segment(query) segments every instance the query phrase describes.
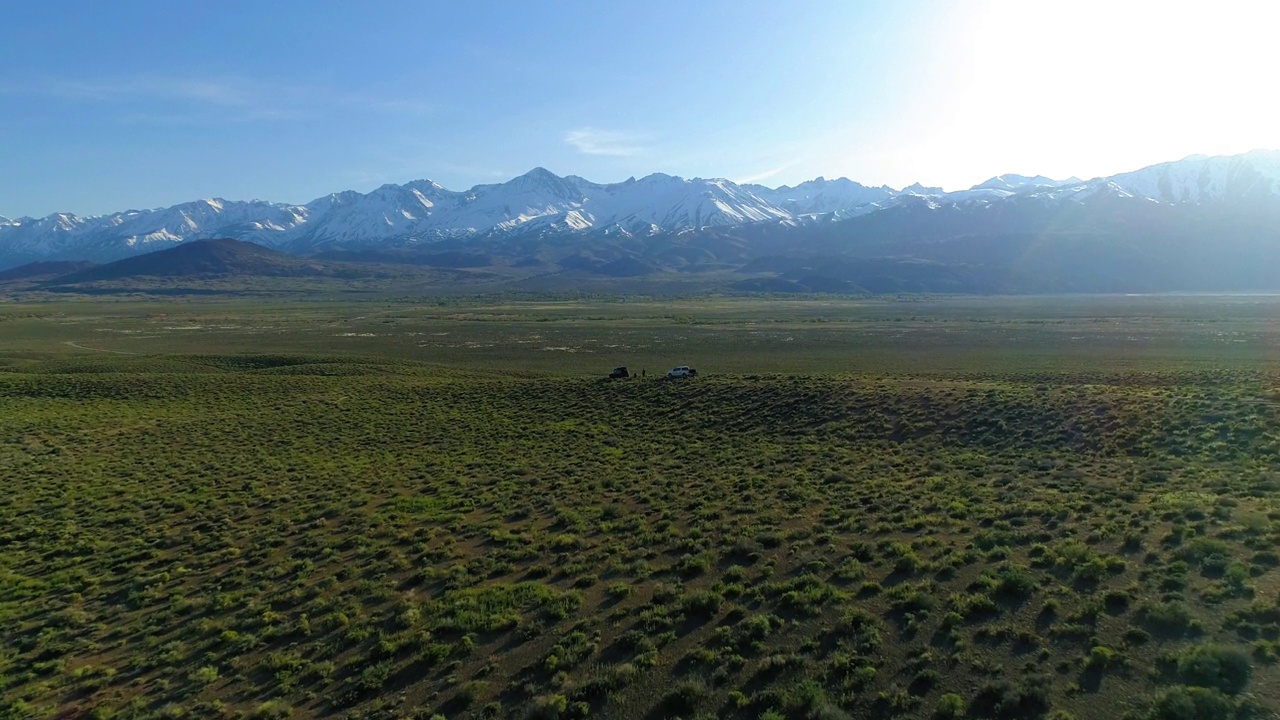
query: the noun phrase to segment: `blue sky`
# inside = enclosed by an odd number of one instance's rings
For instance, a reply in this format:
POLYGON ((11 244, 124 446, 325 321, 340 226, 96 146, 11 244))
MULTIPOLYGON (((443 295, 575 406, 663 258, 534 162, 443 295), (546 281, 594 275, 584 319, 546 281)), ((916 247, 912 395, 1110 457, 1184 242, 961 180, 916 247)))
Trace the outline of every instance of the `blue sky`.
POLYGON ((1002 172, 1092 177, 1197 153, 1217 154, 1280 146, 1280 112, 1270 90, 1280 57, 1269 35, 1278 12, 1261 3, 1041 3, 1005 0, 887 2, 714 0, 690 2, 59 2, 7 6, 0 52, 0 214, 12 217, 66 211, 88 214, 166 205, 202 197, 304 202, 330 192, 428 177, 454 189, 508 179, 537 165, 607 183, 654 172, 792 184, 821 174, 898 187, 917 181, 958 190, 1002 172))

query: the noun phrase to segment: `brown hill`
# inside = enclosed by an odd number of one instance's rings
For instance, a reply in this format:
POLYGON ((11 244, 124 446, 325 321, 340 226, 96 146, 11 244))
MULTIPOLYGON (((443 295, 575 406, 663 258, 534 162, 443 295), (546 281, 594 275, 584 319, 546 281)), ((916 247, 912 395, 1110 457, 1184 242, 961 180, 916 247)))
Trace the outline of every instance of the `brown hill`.
POLYGON ((340 264, 330 263, 284 254, 253 243, 230 239, 213 239, 187 242, 170 248, 94 267, 57 278, 59 284, 131 279, 140 277, 199 278, 242 276, 292 277, 353 277, 368 273, 340 264))
POLYGON ((0 272, 0 283, 6 283, 18 281, 30 281, 43 280, 62 276, 96 267, 97 263, 87 262, 65 261, 48 261, 46 262, 34 262, 0 272))

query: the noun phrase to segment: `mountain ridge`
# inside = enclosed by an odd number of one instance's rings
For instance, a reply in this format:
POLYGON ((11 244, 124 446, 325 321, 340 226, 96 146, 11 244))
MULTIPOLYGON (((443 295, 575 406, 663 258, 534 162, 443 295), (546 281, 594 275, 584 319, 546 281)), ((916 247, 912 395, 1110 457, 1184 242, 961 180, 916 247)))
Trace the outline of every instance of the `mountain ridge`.
POLYGON ((685 178, 657 173, 616 183, 595 183, 575 175, 561 177, 540 166, 503 183, 477 185, 457 192, 428 179, 383 185, 365 194, 350 190, 328 194, 302 205, 208 198, 150 210, 132 210, 83 218, 69 212, 0 222, 0 267, 49 259, 110 260, 193 239, 235 237, 292 253, 361 249, 388 244, 413 245, 449 239, 523 233, 573 233, 596 232, 626 236, 676 232, 759 222, 803 223, 818 220, 837 221, 879 210, 908 196, 938 198, 940 203, 999 199, 1041 188, 1070 188, 1079 193, 1109 182, 1164 202, 1203 201, 1207 194, 1242 190, 1273 192, 1280 175, 1280 152, 1256 151, 1242 155, 1221 157, 1197 156, 1091 181, 1059 181, 1041 176, 1001 175, 965 190, 948 193, 916 183, 899 190, 886 186, 865 186, 847 178, 818 178, 791 186, 739 184, 720 178, 685 178), (1206 171, 1176 167, 1190 163, 1209 167, 1210 183, 1191 184, 1206 171), (1265 161, 1260 169, 1250 167, 1257 160, 1265 161))
POLYGON ((742 287, 852 289, 963 288, 967 291, 1145 291, 1151 289, 1231 289, 1279 286, 1265 274, 1280 265, 1280 151, 1256 151, 1234 156, 1197 156, 1102 178, 1057 180, 1038 175, 999 175, 965 190, 947 192, 917 184, 901 189, 865 186, 847 178, 821 179, 775 188, 720 179, 685 178, 658 173, 605 185, 572 175, 561 177, 540 166, 508 181, 452 191, 429 179, 329 194, 303 205, 210 198, 149 211, 132 210, 89 219, 61 212, 40 219, 22 218, 0 224, 0 270, 28 262, 77 261, 109 262, 216 237, 247 241, 287 256, 452 268, 495 267, 512 277, 537 274, 550 283, 584 276, 633 277, 649 274, 752 273, 753 260, 777 256, 830 258, 824 265, 777 266, 788 282, 752 281, 742 287), (1187 267, 1173 268, 1171 258, 1182 258, 1187 267), (1153 274, 1127 273, 1123 265, 1153 274))
POLYGON ((331 274, 330 269, 322 262, 281 253, 253 243, 229 238, 218 238, 191 241, 160 250, 91 267, 56 277, 58 284, 70 284, 144 277, 161 278, 201 278, 251 275, 271 277, 305 277, 331 274))

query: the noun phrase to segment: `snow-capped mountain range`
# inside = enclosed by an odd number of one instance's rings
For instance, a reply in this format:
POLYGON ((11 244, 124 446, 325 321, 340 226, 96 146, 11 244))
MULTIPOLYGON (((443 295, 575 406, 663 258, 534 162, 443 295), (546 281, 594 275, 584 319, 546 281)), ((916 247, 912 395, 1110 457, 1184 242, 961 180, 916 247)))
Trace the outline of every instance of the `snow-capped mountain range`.
POLYGON ((442 241, 537 235, 593 234, 632 237, 761 224, 800 226, 837 222, 908 204, 937 208, 960 205, 989 206, 1014 198, 1034 198, 1046 203, 1080 203, 1096 197, 1139 198, 1161 204, 1206 204, 1239 200, 1280 202, 1280 151, 1255 151, 1241 155, 1213 157, 1195 156, 1105 178, 1056 180, 1041 176, 1001 175, 966 190, 949 193, 917 184, 901 189, 865 186, 846 178, 811 180, 792 187, 771 188, 721 179, 685 179, 659 173, 618 183, 598 184, 573 175, 562 177, 540 167, 504 183, 480 185, 464 191, 451 191, 430 180, 385 185, 366 194, 345 190, 302 205, 206 199, 154 210, 133 210, 88 218, 62 212, 42 218, 0 219, 0 269, 35 260, 67 259, 104 261, 160 249, 188 240, 231 237, 294 253, 420 245, 442 241))

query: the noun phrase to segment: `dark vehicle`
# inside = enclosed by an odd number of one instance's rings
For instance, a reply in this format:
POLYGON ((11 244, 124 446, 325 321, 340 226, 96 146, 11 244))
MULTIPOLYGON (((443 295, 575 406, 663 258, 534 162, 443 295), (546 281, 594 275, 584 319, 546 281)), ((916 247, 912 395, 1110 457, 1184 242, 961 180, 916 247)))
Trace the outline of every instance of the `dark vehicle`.
POLYGON ((630 377, 627 368, 624 366, 620 366, 613 369, 608 376, 611 379, 621 379, 630 377))

